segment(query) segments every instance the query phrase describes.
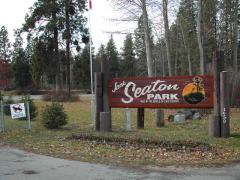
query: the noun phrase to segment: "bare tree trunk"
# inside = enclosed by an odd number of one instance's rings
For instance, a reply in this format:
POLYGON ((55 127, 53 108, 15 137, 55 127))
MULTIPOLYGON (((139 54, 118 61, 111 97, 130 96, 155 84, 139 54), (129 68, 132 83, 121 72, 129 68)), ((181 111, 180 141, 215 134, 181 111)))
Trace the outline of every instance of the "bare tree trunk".
POLYGON ((204 65, 205 64, 204 60, 204 56, 203 41, 203 32, 202 23, 203 25, 202 18, 202 0, 198 0, 198 8, 197 25, 197 36, 199 49, 200 57, 200 72, 203 76, 205 74, 205 70, 204 65))
POLYGON ((143 18, 144 31, 145 39, 146 54, 147 58, 147 64, 148 72, 148 76, 151 77, 154 75, 153 72, 153 60, 152 49, 150 41, 150 32, 149 28, 148 17, 146 5, 146 1, 145 0, 141 0, 142 4, 143 18))
POLYGON ((239 4, 239 0, 236 0, 235 9, 235 19, 233 27, 234 28, 233 32, 234 34, 234 38, 233 53, 234 53, 233 60, 234 69, 237 73, 238 69, 238 42, 239 44, 238 39, 238 14, 239 4))
POLYGON ((192 73, 192 68, 191 55, 191 51, 189 47, 187 49, 187 54, 188 64, 189 74, 191 77, 192 73))
POLYGON ((179 19, 178 23, 180 27, 183 40, 184 47, 187 53, 188 65, 189 74, 191 77, 192 73, 192 68, 191 55, 191 51, 188 45, 187 45, 184 33, 182 26, 182 23, 179 19))
MULTIPOLYGON (((56 10, 55 8, 52 12, 53 23, 54 22, 55 22, 54 27, 54 55, 56 65, 55 69, 56 67, 55 82, 55 91, 58 93, 60 90, 61 89, 60 84, 60 69, 59 56, 58 39, 58 30, 56 22, 57 22, 56 11, 56 10)), ((56 7, 56 1, 54 0, 52 1, 54 5, 52 6, 55 7, 56 7)))
POLYGON ((160 46, 161 50, 160 48, 161 53, 161 57, 162 61, 161 60, 162 64, 162 76, 166 76, 165 69, 165 62, 164 49, 162 43, 160 43, 160 46))
POLYGON ((177 68, 178 62, 178 52, 179 54, 178 49, 176 46, 175 58, 174 67, 174 75, 177 76, 178 74, 177 68))
POLYGON ((163 4, 163 14, 164 22, 165 36, 166 46, 167 58, 168 66, 169 76, 172 76, 171 60, 170 45, 169 25, 168 16, 168 0, 162 0, 163 4))
POLYGON ((70 30, 69 9, 69 0, 65 0, 65 4, 66 8, 65 6, 66 23, 66 30, 67 34, 66 41, 66 66, 67 64, 66 71, 67 69, 66 75, 66 79, 67 95, 69 99, 71 95, 71 91, 70 74, 70 45, 71 37, 70 30))
MULTIPOLYGON (((177 70, 178 60, 178 54, 179 52, 178 45, 176 42, 176 46, 175 50, 176 48, 175 52, 174 67, 174 75, 177 76, 178 74, 177 70)), ((178 24, 176 27, 176 32, 177 30, 176 34, 177 32, 176 37, 176 41, 178 42, 179 37, 179 33, 178 24)))

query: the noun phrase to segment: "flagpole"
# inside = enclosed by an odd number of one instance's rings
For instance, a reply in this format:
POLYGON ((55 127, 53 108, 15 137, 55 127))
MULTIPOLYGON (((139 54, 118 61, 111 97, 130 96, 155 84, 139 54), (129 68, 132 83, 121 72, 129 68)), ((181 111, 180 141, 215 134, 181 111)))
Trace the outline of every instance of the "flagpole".
POLYGON ((89 49, 90 57, 90 70, 91 86, 91 118, 93 127, 96 127, 94 126, 95 124, 95 118, 94 103, 94 95, 93 80, 93 66, 92 51, 92 39, 91 24, 91 16, 92 4, 91 0, 89 0, 89 45, 90 51, 89 49))

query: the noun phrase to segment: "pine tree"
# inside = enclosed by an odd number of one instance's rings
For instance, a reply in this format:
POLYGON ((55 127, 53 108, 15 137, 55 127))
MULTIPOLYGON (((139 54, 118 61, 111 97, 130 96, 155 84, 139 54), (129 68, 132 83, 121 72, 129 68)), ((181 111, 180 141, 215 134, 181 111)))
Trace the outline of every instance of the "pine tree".
POLYGON ((179 31, 179 39, 180 43, 178 44, 179 50, 179 58, 181 65, 181 71, 183 75, 186 75, 199 74, 200 70, 199 65, 199 49, 197 39, 196 25, 197 27, 196 20, 196 9, 194 5, 194 1, 192 0, 191 1, 187 0, 182 0, 180 4, 179 11, 177 17, 177 24, 179 31))
POLYGON ((106 60, 107 60, 106 48, 105 47, 103 44, 101 44, 96 55, 96 57, 94 63, 94 71, 96 72, 100 72, 101 70, 101 61, 106 60))
POLYGON ((138 25, 138 26, 134 32, 134 48, 136 53, 137 71, 137 76, 147 76, 146 61, 146 52, 144 44, 144 34, 142 24, 142 18, 139 18, 138 25))
POLYGON ((129 77, 134 76, 135 76, 136 72, 136 64, 135 55, 133 47, 133 40, 131 34, 128 34, 125 39, 124 44, 122 56, 121 65, 121 76, 129 77))
MULTIPOLYGON (((134 32, 134 49, 136 57, 136 59, 137 71, 136 76, 148 76, 147 64, 146 59, 146 52, 145 41, 144 30, 142 16, 141 16, 138 21, 138 25, 134 32)), ((154 46, 153 42, 153 39, 151 27, 150 25, 150 35, 151 39, 150 45, 151 43, 151 48, 152 50, 154 46)))
POLYGON ((80 54, 77 56, 75 58, 73 66, 74 86, 77 88, 81 88, 85 89, 90 90, 91 81, 90 80, 90 66, 89 55, 90 57, 89 48, 90 48, 89 45, 86 45, 80 54))
POLYGON ((2 26, 0 30, 0 55, 1 59, 3 59, 5 61, 9 61, 10 59, 11 54, 11 50, 10 49, 11 45, 8 38, 8 32, 5 26, 2 26))
POLYGON ((80 48, 80 43, 88 43, 88 29, 85 27, 86 23, 86 19, 84 16, 84 12, 86 11, 85 0, 80 1, 76 0, 38 0, 33 6, 30 15, 26 15, 26 21, 24 25, 23 29, 30 32, 33 28, 37 34, 32 34, 36 36, 39 34, 43 34, 41 35, 49 41, 52 46, 52 57, 51 61, 55 63, 54 69, 53 69, 56 76, 55 81, 56 85, 56 89, 58 92, 63 78, 61 78, 60 69, 62 69, 62 63, 60 59, 60 55, 59 44, 65 44, 66 52, 65 64, 67 70, 66 74, 67 84, 67 90, 70 97, 70 74, 71 46, 75 46, 78 51, 80 48))
POLYGON ((27 59, 26 54, 23 48, 22 49, 23 42, 21 37, 18 32, 17 34, 16 32, 15 37, 14 48, 12 62, 12 70, 14 82, 16 88, 24 88, 31 84, 32 80, 31 78, 29 61, 27 59))
POLYGON ((119 73, 119 60, 118 53, 112 34, 108 42, 106 47, 106 51, 107 59, 109 63, 110 76, 113 77, 118 77, 119 73))
POLYGON ((37 39, 36 39, 32 42, 33 44, 31 59, 31 65, 30 63, 31 69, 31 74, 33 82, 36 85, 34 86, 39 86, 42 78, 43 78, 44 70, 45 69, 44 66, 45 58, 47 58, 46 49, 45 45, 41 40, 37 39))

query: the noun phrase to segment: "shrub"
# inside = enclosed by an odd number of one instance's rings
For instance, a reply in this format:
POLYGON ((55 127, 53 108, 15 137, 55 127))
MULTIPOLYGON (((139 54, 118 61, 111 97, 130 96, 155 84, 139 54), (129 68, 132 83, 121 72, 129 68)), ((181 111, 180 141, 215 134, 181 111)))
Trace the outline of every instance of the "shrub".
POLYGON ((10 116, 11 115, 10 104, 14 104, 15 103, 10 95, 7 100, 4 100, 4 113, 6 116, 10 116))
POLYGON ((50 129, 55 129, 59 128, 59 127, 67 124, 67 116, 65 112, 64 111, 63 105, 59 104, 61 103, 53 102, 51 105, 47 105, 44 109, 42 113, 42 119, 44 126, 50 129))
POLYGON ((36 118, 37 114, 38 114, 36 105, 35 104, 31 98, 30 95, 27 95, 23 96, 20 102, 20 103, 24 103, 26 111, 27 109, 27 102, 29 103, 30 115, 31 119, 32 119, 36 118))
POLYGON ((72 102, 77 101, 79 100, 79 96, 75 94, 71 94, 71 96, 69 99, 67 92, 65 91, 61 91, 57 93, 54 91, 50 92, 49 93, 44 95, 43 98, 44 101, 50 101, 65 102, 72 102))

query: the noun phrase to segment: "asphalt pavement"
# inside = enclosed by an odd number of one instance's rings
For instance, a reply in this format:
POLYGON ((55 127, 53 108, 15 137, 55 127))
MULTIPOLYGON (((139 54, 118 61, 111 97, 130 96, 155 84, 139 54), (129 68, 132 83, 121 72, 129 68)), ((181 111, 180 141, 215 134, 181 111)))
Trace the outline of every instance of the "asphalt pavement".
POLYGON ((155 168, 139 169, 127 167, 122 167, 110 166, 98 164, 94 164, 83 162, 66 160, 49 157, 26 152, 10 147, 4 146, 0 146, 0 180, 136 180, 174 180, 240 180, 240 164, 233 165, 219 168, 177 168, 173 167, 161 168, 155 168))
MULTIPOLYGON (((30 95, 31 99, 36 100, 42 99, 43 97, 43 95, 30 95)), ((13 95, 15 96, 11 96, 11 98, 15 101, 21 100, 23 96, 19 95, 13 95)), ((91 97, 91 94, 79 94, 80 97, 91 97)), ((10 97, 9 96, 3 96, 3 99, 6 100, 10 97)))

